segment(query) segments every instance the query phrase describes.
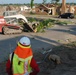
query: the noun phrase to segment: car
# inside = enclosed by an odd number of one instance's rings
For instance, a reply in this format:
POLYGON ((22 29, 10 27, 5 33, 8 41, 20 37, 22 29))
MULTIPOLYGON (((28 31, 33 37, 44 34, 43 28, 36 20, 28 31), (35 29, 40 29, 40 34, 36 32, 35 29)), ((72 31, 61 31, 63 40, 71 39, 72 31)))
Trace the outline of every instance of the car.
POLYGON ((60 15, 59 14, 59 18, 74 18, 74 14, 72 13, 64 13, 60 15))

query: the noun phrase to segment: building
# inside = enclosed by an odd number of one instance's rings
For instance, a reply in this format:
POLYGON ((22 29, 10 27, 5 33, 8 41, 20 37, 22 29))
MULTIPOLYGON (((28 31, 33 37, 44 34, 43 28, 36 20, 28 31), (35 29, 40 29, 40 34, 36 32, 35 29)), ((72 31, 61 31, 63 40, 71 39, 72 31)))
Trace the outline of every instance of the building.
POLYGON ((55 5, 51 4, 47 4, 43 5, 45 4, 41 4, 36 8, 36 12, 40 13, 44 13, 50 15, 55 15, 56 11, 55 5))
POLYGON ((23 11, 28 12, 32 9, 30 7, 24 6, 20 6, 20 11, 23 11))

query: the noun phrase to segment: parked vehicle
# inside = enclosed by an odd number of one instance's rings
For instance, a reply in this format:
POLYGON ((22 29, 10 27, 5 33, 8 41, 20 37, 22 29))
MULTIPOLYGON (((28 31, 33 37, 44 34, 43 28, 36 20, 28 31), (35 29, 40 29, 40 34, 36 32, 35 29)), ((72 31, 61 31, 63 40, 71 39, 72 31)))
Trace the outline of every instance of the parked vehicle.
POLYGON ((74 14, 72 13, 66 13, 59 15, 59 18, 74 18, 74 14))

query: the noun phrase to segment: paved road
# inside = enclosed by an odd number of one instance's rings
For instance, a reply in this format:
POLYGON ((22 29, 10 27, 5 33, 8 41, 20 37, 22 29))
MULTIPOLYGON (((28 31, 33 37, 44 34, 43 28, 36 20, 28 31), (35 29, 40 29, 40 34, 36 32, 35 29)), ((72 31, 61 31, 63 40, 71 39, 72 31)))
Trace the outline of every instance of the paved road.
POLYGON ((57 19, 58 16, 46 15, 25 15, 26 18, 33 17, 31 18, 35 18, 46 19, 50 19, 59 20, 68 21, 75 22, 76 24, 76 18, 72 19, 68 18, 70 19, 58 18, 57 19))
POLYGON ((15 49, 17 41, 21 38, 20 37, 24 36, 28 36, 31 40, 31 44, 32 44, 33 51, 39 50, 43 48, 46 49, 52 48, 53 47, 64 43, 68 43, 70 41, 75 41, 76 39, 76 25, 72 25, 66 26, 55 25, 55 27, 47 29, 46 32, 42 33, 27 33, 25 32, 21 34, 8 35, 4 35, 0 34, 0 62, 4 61, 8 58, 8 54, 12 52, 13 52, 14 48, 15 49))

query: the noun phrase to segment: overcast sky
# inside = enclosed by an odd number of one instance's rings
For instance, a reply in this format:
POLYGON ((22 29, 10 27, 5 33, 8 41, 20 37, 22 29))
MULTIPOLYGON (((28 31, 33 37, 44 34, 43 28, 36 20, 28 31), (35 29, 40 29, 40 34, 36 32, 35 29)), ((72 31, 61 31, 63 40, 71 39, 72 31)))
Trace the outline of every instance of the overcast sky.
MULTIPOLYGON (((22 4, 26 3, 24 4, 29 3, 30 3, 31 0, 0 0, 0 4, 6 4, 13 3, 11 4, 17 3, 22 4)), ((44 1, 42 0, 34 0, 34 3, 42 3, 44 1)), ((69 3, 74 2, 72 3, 76 3, 76 0, 66 0, 67 4, 69 1, 69 3)), ((47 4, 48 3, 52 0, 47 0, 47 4)), ((62 0, 59 1, 62 2, 62 0)))

